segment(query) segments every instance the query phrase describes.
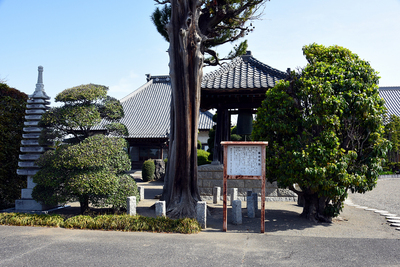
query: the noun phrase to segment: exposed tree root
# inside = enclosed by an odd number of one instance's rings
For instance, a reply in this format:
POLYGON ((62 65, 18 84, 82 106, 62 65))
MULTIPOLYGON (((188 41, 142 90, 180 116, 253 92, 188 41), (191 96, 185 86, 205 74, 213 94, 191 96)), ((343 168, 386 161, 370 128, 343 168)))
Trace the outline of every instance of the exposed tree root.
POLYGON ((181 218, 196 218, 196 204, 195 202, 193 203, 181 202, 170 206, 167 212, 167 216, 170 218, 178 219, 181 218))

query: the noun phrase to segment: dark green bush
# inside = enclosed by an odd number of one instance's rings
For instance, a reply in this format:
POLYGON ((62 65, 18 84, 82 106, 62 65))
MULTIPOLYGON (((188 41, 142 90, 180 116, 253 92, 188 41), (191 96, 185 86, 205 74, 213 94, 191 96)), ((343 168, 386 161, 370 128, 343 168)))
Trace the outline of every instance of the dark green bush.
POLYGON ((112 207, 114 211, 121 210, 126 210, 127 208, 127 197, 133 196, 137 197, 136 198, 137 203, 139 203, 140 199, 139 191, 138 190, 137 185, 133 177, 127 174, 121 174, 120 177, 119 181, 118 190, 116 191, 105 199, 105 205, 103 206, 108 206, 108 205, 112 207))
POLYGON ((208 164, 212 162, 208 159, 208 158, 210 154, 210 153, 204 150, 198 149, 197 152, 197 160, 198 166, 208 164))
POLYGON ((202 144, 200 140, 197 140, 197 149, 202 149, 202 144))
POLYGON ((24 123, 24 119, 26 104, 28 97, 27 95, 3 83, 0 83, 0 165, 0 210, 6 208, 12 207, 14 204, 16 199, 20 198, 21 189, 26 187, 26 176, 21 176, 17 175, 16 171, 18 167, 18 157, 20 153, 20 149, 24 123))
POLYGON ((231 141, 242 141, 242 137, 239 135, 235 134, 231 134, 230 139, 231 137, 231 141))
POLYGON ((145 161, 142 166, 142 177, 143 181, 154 181, 155 177, 155 165, 153 160, 151 159, 149 159, 145 161))
POLYGON ((82 215, 90 204, 96 207, 102 207, 110 205, 115 209, 126 207, 126 198, 129 196, 138 196, 135 181, 124 173, 130 169, 130 161, 128 155, 124 149, 126 146, 126 140, 122 138, 106 137, 102 135, 94 135, 77 144, 71 145, 61 145, 55 150, 50 150, 43 154, 36 163, 41 167, 40 171, 34 176, 33 180, 37 184, 33 190, 32 196, 35 200, 43 202, 50 205, 58 204, 64 204, 68 202, 77 200, 80 202, 82 215))

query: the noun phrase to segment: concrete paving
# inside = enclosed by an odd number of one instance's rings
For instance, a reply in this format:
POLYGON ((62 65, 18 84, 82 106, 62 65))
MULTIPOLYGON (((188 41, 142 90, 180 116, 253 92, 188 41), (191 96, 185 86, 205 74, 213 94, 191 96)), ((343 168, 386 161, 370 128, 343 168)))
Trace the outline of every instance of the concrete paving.
MULTIPOLYGON (((400 231, 396 231, 394 227, 390 227, 385 217, 373 212, 346 205, 341 215, 330 224, 315 224, 299 217, 302 208, 293 202, 266 202, 265 234, 260 234, 260 212, 253 218, 248 218, 244 202, 243 209, 243 221, 241 225, 233 225, 228 219, 228 232, 222 232, 222 204, 214 204, 210 201, 207 219, 207 228, 200 233, 192 235, 82 230, 74 230, 55 228, 0 226, 0 266, 172 266, 324 266, 400 266, 400 231)), ((150 207, 158 200, 153 197, 161 192, 162 183, 140 183, 146 187, 145 200, 138 204, 138 214, 154 216, 155 211, 150 207)))

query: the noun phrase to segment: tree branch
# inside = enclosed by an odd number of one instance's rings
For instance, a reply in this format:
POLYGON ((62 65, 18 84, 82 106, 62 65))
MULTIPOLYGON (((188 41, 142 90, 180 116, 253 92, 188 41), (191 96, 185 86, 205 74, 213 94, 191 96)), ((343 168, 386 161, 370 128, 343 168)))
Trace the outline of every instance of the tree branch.
POLYGON ((158 0, 153 0, 157 3, 160 4, 164 4, 171 3, 170 0, 166 0, 162 1, 158 0))

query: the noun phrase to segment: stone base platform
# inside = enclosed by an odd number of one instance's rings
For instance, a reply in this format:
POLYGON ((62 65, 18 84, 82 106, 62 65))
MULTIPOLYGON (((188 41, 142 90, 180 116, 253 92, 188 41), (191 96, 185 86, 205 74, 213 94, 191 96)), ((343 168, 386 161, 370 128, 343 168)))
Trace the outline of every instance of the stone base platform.
MULTIPOLYGON (((202 165, 198 167, 198 184, 200 191, 201 196, 203 200, 208 200, 208 198, 212 199, 213 191, 214 186, 223 187, 223 164, 217 165, 207 164, 209 165, 202 165)), ((228 180, 228 188, 238 188, 238 199, 245 201, 247 196, 247 191, 251 191, 259 195, 259 201, 261 201, 261 180, 228 180)), ((283 189, 278 187, 276 182, 272 183, 266 182, 265 193, 266 197, 266 201, 270 202, 283 201, 297 201, 297 194, 292 191, 288 189, 283 189)))

